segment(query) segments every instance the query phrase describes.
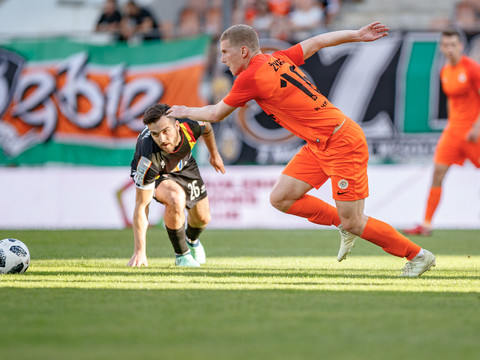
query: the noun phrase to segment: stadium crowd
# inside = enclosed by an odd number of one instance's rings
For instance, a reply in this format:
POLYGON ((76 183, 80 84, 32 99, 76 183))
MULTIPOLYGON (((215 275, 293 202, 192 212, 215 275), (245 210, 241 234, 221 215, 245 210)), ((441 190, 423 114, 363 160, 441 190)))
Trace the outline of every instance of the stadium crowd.
MULTIPOLYGON (((224 28, 224 12, 222 0, 188 0, 180 10, 175 21, 160 21, 150 9, 141 6, 133 0, 129 0, 121 8, 117 0, 106 0, 101 13, 96 24, 95 32, 110 33, 115 40, 132 41, 156 39, 166 39, 188 37, 203 34, 209 34, 216 40, 224 28)), ((316 34, 325 32, 335 20, 339 12, 342 0, 236 0, 231 3, 231 18, 226 20, 233 24, 244 23, 255 28, 260 37, 266 37, 297 42, 316 34)))
MULTIPOLYGON (((195 36, 201 34, 210 34, 215 42, 226 25, 243 23, 252 26, 257 32, 260 38, 274 38, 295 43, 317 34, 331 30, 342 8, 342 3, 353 2, 360 2, 364 0, 234 0, 230 1, 231 9, 224 10, 224 0, 186 0, 173 19, 161 19, 154 14, 162 14, 162 9, 151 9, 141 5, 134 0, 121 1, 113 0, 105 0, 102 12, 99 16, 95 28, 96 32, 112 34, 112 40, 129 41, 135 41, 182 38, 195 36), (230 17, 225 19, 226 11, 230 17)), ((431 29, 440 30, 453 25, 458 27, 467 32, 478 32, 480 28, 480 0, 457 0, 453 8, 453 13, 451 17, 438 19, 431 24, 431 29)))

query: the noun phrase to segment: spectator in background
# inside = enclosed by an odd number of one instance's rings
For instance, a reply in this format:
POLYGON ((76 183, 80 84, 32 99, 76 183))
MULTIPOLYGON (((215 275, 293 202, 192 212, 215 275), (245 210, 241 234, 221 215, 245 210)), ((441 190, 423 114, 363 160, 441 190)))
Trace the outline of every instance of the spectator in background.
POLYGON ((322 7, 323 7, 324 11, 324 22, 326 27, 329 28, 336 18, 340 10, 341 4, 341 0, 320 0, 319 2, 322 7))
POLYGON ((159 25, 150 11, 145 8, 138 5, 132 0, 131 0, 126 3, 122 19, 121 30, 123 40, 129 41, 142 40, 152 40, 161 39, 161 33, 160 35, 159 25))
POLYGON ((268 0, 269 7, 272 14, 283 17, 288 15, 290 11, 291 5, 291 0, 268 0))
POLYGON ((245 17, 246 23, 254 28, 258 34, 259 38, 266 38, 270 37, 270 33, 274 22, 274 17, 269 8, 268 0, 258 0, 252 2, 245 12, 245 17))
POLYGON ((179 37, 189 37, 197 35, 201 32, 201 20, 200 15, 195 8, 188 6, 181 9, 179 16, 176 35, 179 37))
POLYGON ((223 24, 222 9, 221 5, 214 4, 206 9, 205 17, 204 32, 212 36, 215 42, 217 40, 221 33, 223 29, 223 24))
POLYGON ((324 11, 322 7, 318 4, 316 0, 293 0, 293 10, 289 14, 290 25, 294 42, 300 42, 316 34, 325 32, 325 26, 324 11))
POLYGON ((457 3, 455 7, 455 21, 458 26, 462 29, 467 32, 475 32, 480 30, 480 0, 464 0, 457 3))
POLYGON ((97 32, 110 33, 114 39, 118 38, 120 31, 120 26, 122 18, 120 11, 118 10, 117 1, 115 0, 105 0, 103 7, 103 11, 98 20, 96 26, 95 31, 97 32))

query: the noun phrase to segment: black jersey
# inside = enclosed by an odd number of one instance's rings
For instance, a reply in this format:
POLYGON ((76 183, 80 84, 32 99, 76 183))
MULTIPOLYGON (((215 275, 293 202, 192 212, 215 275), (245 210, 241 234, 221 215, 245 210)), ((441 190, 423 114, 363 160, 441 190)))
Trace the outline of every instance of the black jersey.
POLYGON ((134 181, 137 188, 144 189, 153 189, 155 186, 155 180, 162 174, 166 174, 174 172, 181 172, 188 162, 194 160, 191 152, 196 143, 198 138, 203 134, 205 127, 205 123, 189 120, 180 120, 180 134, 181 138, 180 143, 174 152, 170 153, 163 152, 153 139, 147 126, 140 134, 139 134, 133 159, 131 163, 131 176, 134 181))

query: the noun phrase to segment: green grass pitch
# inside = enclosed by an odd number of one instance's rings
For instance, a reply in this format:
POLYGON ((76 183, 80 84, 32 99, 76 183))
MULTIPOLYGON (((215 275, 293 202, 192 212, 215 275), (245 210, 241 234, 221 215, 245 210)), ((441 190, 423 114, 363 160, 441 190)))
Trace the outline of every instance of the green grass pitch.
POLYGON ((150 228, 148 236, 149 267, 132 269, 125 266, 133 250, 132 230, 22 231, 0 230, 0 239, 11 237, 25 241, 31 252, 31 266, 25 274, 0 276, 0 359, 227 359, 386 359, 391 360, 411 358, 436 359, 477 359, 480 339, 480 231, 435 231, 431 238, 412 238, 420 245, 434 252, 437 257, 437 266, 420 278, 408 279, 397 277, 406 260, 393 257, 366 241, 359 240, 349 257, 340 264, 335 260, 340 238, 337 231, 206 230, 201 237, 207 252, 207 264, 197 269, 176 268, 170 244, 162 228, 150 228))

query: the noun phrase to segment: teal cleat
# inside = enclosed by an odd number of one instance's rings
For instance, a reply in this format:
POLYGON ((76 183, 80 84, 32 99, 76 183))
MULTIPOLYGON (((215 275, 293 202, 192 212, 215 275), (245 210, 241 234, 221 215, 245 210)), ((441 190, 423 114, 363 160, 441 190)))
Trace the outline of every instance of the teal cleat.
POLYGON ((191 244, 187 239, 187 244, 189 248, 194 259, 200 264, 205 264, 206 262, 206 256, 205 251, 203 246, 199 240, 194 244, 191 244))
POLYGON ((194 258, 191 253, 186 253, 188 254, 180 255, 175 255, 175 264, 176 266, 187 267, 200 267, 200 265, 194 258))

